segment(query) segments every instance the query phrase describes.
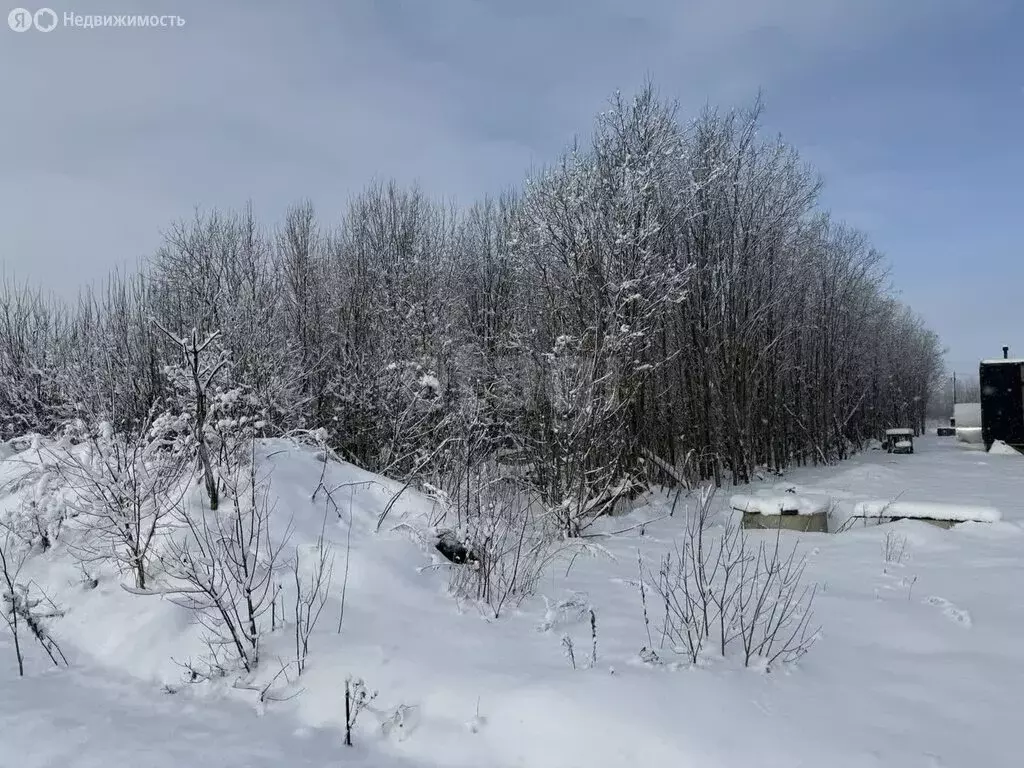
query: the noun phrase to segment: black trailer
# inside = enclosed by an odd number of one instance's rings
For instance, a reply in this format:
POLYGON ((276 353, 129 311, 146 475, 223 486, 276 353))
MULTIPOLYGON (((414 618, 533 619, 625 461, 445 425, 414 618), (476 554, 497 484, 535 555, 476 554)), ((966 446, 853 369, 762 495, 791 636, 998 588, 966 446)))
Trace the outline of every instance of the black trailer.
POLYGON ((1008 353, 1008 347, 1003 347, 1003 359, 989 360, 980 362, 979 377, 981 396, 982 437, 987 451, 998 439, 1024 453, 1024 359, 1010 359, 1008 353))

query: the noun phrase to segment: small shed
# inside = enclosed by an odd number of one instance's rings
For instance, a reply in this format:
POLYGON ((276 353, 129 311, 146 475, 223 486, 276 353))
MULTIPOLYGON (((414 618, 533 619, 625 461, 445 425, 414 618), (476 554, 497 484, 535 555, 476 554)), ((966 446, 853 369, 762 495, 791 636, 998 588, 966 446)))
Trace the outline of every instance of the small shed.
POLYGON ((801 532, 828 532, 828 516, 832 498, 825 496, 802 496, 787 492, 780 494, 733 495, 730 500, 732 510, 743 513, 741 527, 747 529, 770 529, 791 530, 801 532))
POLYGON ((1003 358, 981 361, 979 369, 979 378, 981 394, 981 422, 982 440, 988 451, 997 440, 1024 452, 1024 359, 1008 357, 1009 348, 1003 346, 1003 358))

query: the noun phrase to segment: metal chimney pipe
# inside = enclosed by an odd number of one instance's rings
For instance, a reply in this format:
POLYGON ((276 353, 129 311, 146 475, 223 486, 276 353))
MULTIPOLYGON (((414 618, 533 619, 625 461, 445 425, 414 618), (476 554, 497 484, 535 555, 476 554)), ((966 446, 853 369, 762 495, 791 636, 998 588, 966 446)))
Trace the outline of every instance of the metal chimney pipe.
POLYGON ((1007 345, 1003 345, 1002 349, 1003 353, 1003 357, 1004 359, 1008 359, 1009 346, 1007 345))

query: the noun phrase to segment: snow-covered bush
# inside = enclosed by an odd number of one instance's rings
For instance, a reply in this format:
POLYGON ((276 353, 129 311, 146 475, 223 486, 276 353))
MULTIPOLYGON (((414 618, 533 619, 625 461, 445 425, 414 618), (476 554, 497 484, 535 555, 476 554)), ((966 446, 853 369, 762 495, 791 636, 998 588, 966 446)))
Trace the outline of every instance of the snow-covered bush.
POLYGON ((8 510, 5 525, 9 531, 32 550, 47 551, 60 536, 65 522, 71 512, 67 507, 63 485, 56 464, 42 448, 42 437, 34 434, 30 441, 31 449, 23 451, 19 458, 23 471, 6 484, 0 487, 0 493, 18 493, 21 499, 17 506, 8 510))
POLYGON ((347 746, 353 746, 352 733, 360 713, 371 706, 378 694, 377 690, 370 690, 363 679, 350 676, 345 680, 345 734, 344 741, 347 746))
POLYGON ((450 404, 445 401, 438 378, 429 368, 416 361, 388 364, 375 376, 375 389, 377 393, 375 435, 377 445, 376 472, 405 479, 414 476, 435 476, 445 468, 445 440, 450 430, 454 413, 450 404))
POLYGON ((552 527, 550 517, 537 494, 514 479, 478 476, 475 482, 453 500, 458 511, 451 515, 463 522, 458 537, 471 555, 466 563, 453 567, 450 579, 450 592, 460 597, 477 601, 488 608, 496 619, 506 606, 515 606, 534 594, 537 582, 543 570, 557 553, 556 530, 552 527))
POLYGON ((44 451, 66 487, 63 500, 79 525, 78 536, 68 546, 85 563, 111 559, 123 573, 130 574, 134 588, 145 590, 148 586, 159 540, 175 526, 187 470, 186 457, 168 444, 152 409, 146 422, 138 428, 117 433, 108 421, 91 425, 79 420, 67 426, 62 441, 44 451))
POLYGON ((10 530, 5 528, 0 537, 0 613, 11 634, 18 668, 19 676, 24 676, 24 653, 22 645, 23 630, 32 636, 56 666, 68 664, 60 647, 50 634, 46 624, 49 619, 58 618, 63 614, 45 594, 39 593, 38 586, 33 590, 29 584, 20 580, 21 571, 29 550, 10 530))

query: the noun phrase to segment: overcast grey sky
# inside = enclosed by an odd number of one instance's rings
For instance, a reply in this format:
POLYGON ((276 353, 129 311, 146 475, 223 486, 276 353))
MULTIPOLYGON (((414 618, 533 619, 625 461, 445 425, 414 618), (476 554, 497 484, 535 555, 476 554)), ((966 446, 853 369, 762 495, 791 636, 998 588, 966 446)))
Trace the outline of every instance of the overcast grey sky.
POLYGON ((706 103, 742 106, 762 87, 767 101, 766 131, 780 131, 818 165, 827 180, 824 202, 840 217, 867 231, 893 264, 893 280, 949 346, 951 366, 969 372, 1006 342, 1024 354, 1023 263, 1020 180, 1024 177, 1024 3, 1014 0, 317 0, 289 2, 225 0, 82 0, 72 5, 49 4, 59 14, 177 14, 187 21, 182 28, 0 31, 0 139, 7 153, 0 167, 0 259, 6 272, 67 293, 153 251, 167 225, 198 207, 237 207, 251 198, 264 221, 278 220, 289 203, 308 196, 327 219, 372 178, 420 181, 428 192, 464 201, 520 183, 530 165, 550 161, 577 134, 584 134, 612 90, 633 91, 647 78, 693 113, 706 103))

